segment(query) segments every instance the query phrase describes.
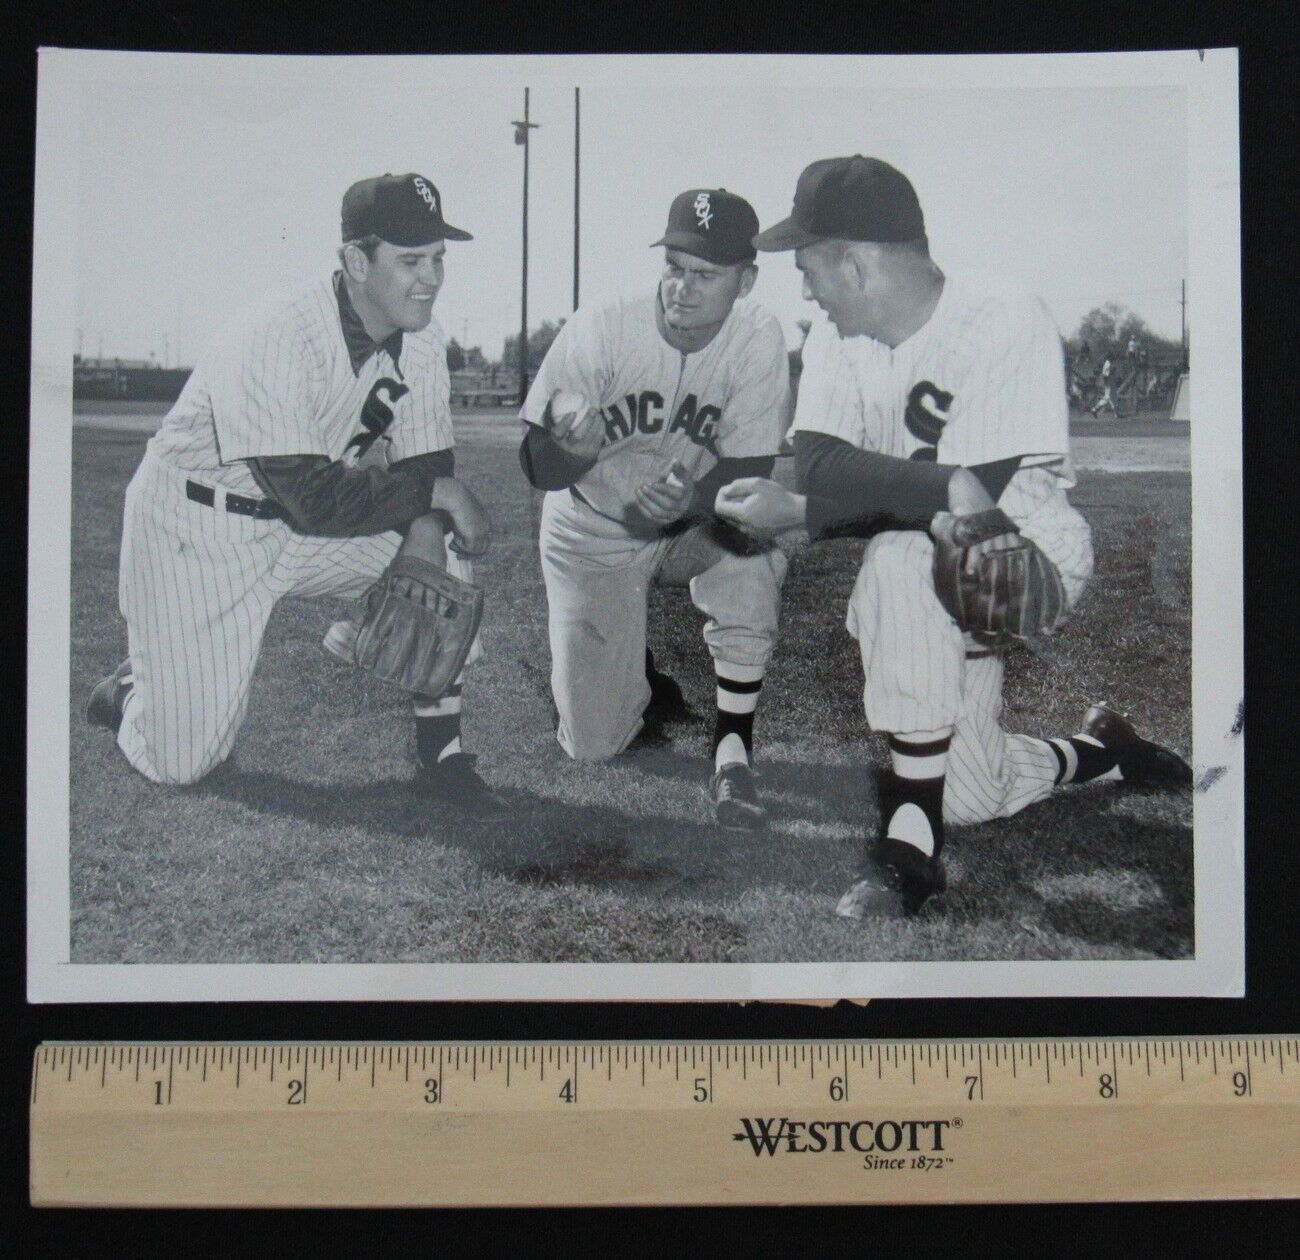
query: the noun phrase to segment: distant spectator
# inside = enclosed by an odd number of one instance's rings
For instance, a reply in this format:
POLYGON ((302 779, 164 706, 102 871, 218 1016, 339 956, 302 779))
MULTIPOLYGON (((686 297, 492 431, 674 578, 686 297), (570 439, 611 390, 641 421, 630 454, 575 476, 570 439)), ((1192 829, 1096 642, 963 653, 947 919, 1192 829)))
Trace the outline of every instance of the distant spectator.
POLYGON ((1113 415, 1118 415, 1111 393, 1111 379, 1112 365, 1110 357, 1106 357, 1097 375, 1096 382, 1097 395, 1090 409, 1093 416, 1098 417, 1103 409, 1109 408, 1113 415))

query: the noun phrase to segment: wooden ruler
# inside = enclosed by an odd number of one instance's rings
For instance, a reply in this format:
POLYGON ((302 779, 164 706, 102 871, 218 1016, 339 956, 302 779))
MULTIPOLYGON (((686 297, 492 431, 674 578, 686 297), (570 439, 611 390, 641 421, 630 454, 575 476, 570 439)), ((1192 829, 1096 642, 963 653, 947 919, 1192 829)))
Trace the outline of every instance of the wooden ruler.
POLYGON ((1041 1201, 1270 1197, 1300 1195, 1300 1038, 1241 1038, 928 1041, 341 1044, 44 1044, 36 1053, 31 1086, 31 1194, 35 1205, 549 1205, 1041 1201))

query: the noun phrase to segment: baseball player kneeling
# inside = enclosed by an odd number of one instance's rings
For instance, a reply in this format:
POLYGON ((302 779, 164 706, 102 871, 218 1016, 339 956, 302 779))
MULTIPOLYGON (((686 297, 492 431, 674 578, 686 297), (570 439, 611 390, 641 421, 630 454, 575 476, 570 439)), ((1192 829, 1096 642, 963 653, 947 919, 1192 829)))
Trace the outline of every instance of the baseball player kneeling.
POLYGON ((148 448, 126 494, 119 600, 128 626, 129 657, 93 691, 86 716, 111 731, 131 765, 156 783, 193 784, 228 757, 244 717, 263 633, 274 604, 285 596, 366 596, 366 609, 330 629, 328 650, 414 690, 420 783, 438 798, 468 808, 497 806, 459 745, 460 669, 476 655, 481 595, 473 585, 469 558, 488 548, 491 526, 475 495, 455 476, 444 337, 431 315, 443 278, 445 242, 472 238, 444 221, 438 189, 418 174, 369 178, 350 187, 342 202, 341 270, 290 297, 274 299, 228 329, 208 348, 148 448))
POLYGON ((783 437, 788 407, 788 356, 778 320, 748 297, 757 275, 751 241, 759 226, 750 203, 726 190, 692 189, 674 198, 669 215, 662 280, 654 294, 577 311, 552 345, 525 401, 521 463, 531 484, 546 491, 539 545, 548 599, 553 691, 561 746, 575 759, 604 759, 623 751, 643 727, 656 673, 646 651, 646 593, 651 580, 686 585, 705 618, 704 637, 715 664, 717 691, 712 790, 717 818, 727 827, 759 826, 765 819, 751 773, 753 721, 762 680, 775 640, 786 559, 777 547, 718 521, 712 509, 717 489, 740 476, 769 476, 783 437))
MULTIPOLYGON (((808 334, 794 426, 799 495, 763 478, 742 480, 719 491, 717 511, 753 529, 806 528, 814 539, 846 534, 870 538, 848 608, 847 627, 860 643, 867 722, 888 737, 891 767, 881 784, 881 827, 873 853, 880 873, 910 913, 944 887, 944 823, 977 823, 1014 814, 1062 785, 1100 778, 1190 787, 1191 769, 1177 754, 1139 737, 1123 716, 1103 704, 1089 709, 1077 734, 1052 741, 1005 733, 1000 725, 1004 649, 1054 630, 1078 599, 1093 568, 1090 528, 1065 497, 1072 484, 1060 337, 1041 303, 1031 296, 945 276, 930 258, 920 204, 907 177, 879 160, 857 156, 815 162, 800 175, 792 215, 754 240, 759 250, 794 250, 806 296, 829 316, 808 334)), ((839 902, 841 915, 861 916, 882 888, 878 876, 857 882, 839 902)))

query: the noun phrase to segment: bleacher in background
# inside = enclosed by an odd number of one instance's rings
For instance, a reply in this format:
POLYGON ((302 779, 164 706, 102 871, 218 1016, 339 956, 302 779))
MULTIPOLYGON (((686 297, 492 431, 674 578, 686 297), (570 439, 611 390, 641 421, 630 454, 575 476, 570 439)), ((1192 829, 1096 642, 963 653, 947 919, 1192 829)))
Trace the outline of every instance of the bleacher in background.
POLYGON ((104 400, 172 402, 179 396, 192 370, 188 367, 166 368, 151 360, 108 358, 85 358, 74 354, 73 369, 73 400, 104 400))

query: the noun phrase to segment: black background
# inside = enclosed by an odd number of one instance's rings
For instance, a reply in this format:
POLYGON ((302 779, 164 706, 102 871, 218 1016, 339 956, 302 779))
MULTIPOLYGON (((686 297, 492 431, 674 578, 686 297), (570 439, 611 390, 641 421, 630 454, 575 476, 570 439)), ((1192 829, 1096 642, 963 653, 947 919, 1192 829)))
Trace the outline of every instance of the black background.
POLYGON ((1294 630, 1297 380, 1294 147, 1299 128, 1293 24, 1281 20, 1281 6, 1253 5, 1245 17, 1227 4, 1016 4, 799 6, 571 6, 522 10, 345 4, 332 0, 294 6, 181 5, 142 1, 92 14, 20 8, 7 40, 6 257, 13 349, 6 384, 10 458, 3 503, 5 590, 11 593, 5 648, 9 837, 3 858, 4 1068, 0 1105, 6 1141, 0 1196, 28 1235, 25 1253, 79 1255, 147 1246, 236 1255, 268 1243, 327 1254, 535 1253, 564 1243, 618 1255, 875 1251, 967 1251, 976 1243, 1051 1255, 1089 1254, 1118 1247, 1174 1253, 1239 1252, 1270 1241, 1286 1246, 1281 1230, 1298 1219, 1294 1204, 1097 1205, 1069 1207, 470 1211, 320 1213, 33 1211, 27 1207, 26 1104, 32 1051, 44 1039, 118 1040, 942 1037, 1300 1033, 1295 816, 1294 630), (974 52, 1240 47, 1243 182, 1247 724, 1247 997, 1242 1000, 883 1001, 823 1010, 771 1004, 221 1004, 30 1006, 25 1003, 23 823, 27 366, 36 59, 38 46, 245 52, 733 51, 974 52))

